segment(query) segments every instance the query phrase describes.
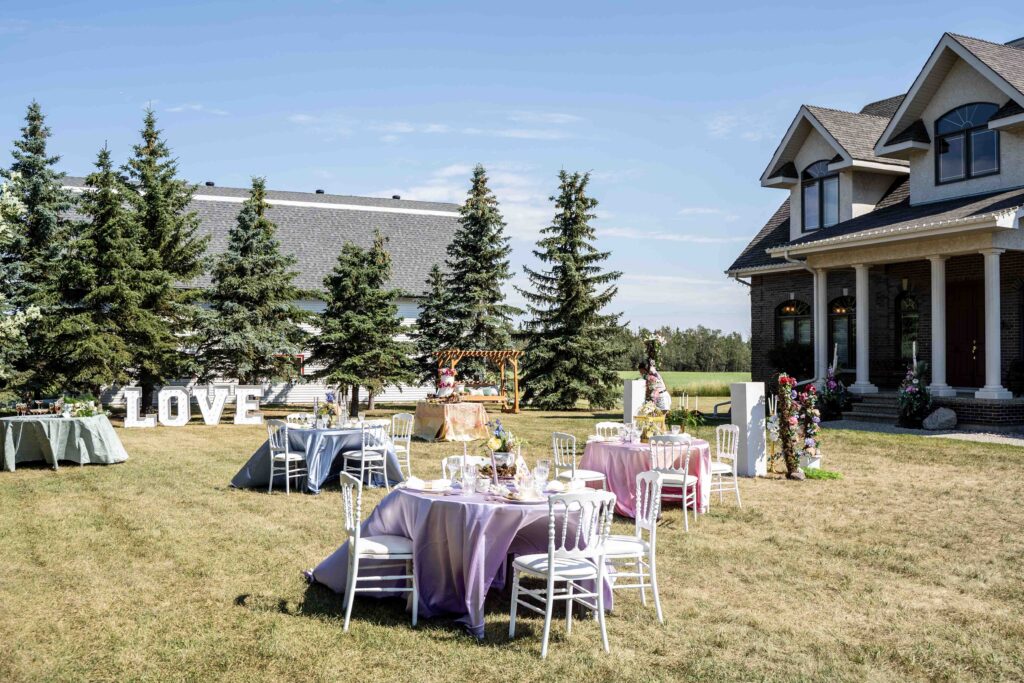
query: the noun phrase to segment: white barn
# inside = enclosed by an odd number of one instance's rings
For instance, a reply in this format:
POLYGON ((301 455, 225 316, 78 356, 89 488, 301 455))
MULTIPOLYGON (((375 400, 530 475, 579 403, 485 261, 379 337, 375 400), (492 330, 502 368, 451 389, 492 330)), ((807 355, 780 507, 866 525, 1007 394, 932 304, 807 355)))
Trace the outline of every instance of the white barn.
MULTIPOLYGON (((444 262, 447 247, 458 227, 459 208, 456 204, 402 200, 398 195, 389 199, 326 194, 321 189, 311 193, 268 190, 267 199, 271 206, 266 215, 277 225, 277 235, 283 252, 296 256, 297 286, 306 290, 323 290, 323 279, 331 272, 344 243, 350 242, 365 248, 371 247, 375 230, 387 237, 394 271, 389 285, 405 293, 398 301, 399 314, 406 326, 414 325, 431 266, 444 262)), ((208 182, 196 191, 191 207, 201 219, 201 232, 210 236, 209 254, 216 255, 225 251, 229 231, 235 224, 240 205, 249 197, 249 189, 220 187, 208 182)), ((326 386, 311 380, 269 384, 265 386, 264 403, 311 404, 315 398, 323 398, 326 386)), ((390 388, 375 398, 381 402, 407 402, 422 399, 431 388, 406 386, 399 388, 390 388)), ((116 387, 104 392, 103 403, 123 404, 123 391, 116 387)), ((323 301, 313 298, 296 302, 304 309, 320 313, 326 307, 323 301)), ((83 177, 66 177, 65 186, 74 191, 81 191, 86 185, 83 177)), ((206 287, 210 285, 209 275, 205 275, 193 282, 181 283, 183 287, 206 287)), ((308 376, 317 368, 303 364, 302 374, 308 376)), ((190 380, 180 380, 172 384, 188 385, 190 380)))

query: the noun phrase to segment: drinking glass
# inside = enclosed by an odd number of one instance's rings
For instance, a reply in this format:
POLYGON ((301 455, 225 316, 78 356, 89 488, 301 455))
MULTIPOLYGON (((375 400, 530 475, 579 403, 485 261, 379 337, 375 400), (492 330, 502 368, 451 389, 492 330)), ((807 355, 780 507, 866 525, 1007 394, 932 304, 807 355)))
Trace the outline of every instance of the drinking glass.
POLYGON ((359 412, 358 415, 358 420, 361 424, 365 422, 366 418, 366 413, 364 412, 359 412))
POLYGON ((464 464, 461 469, 462 475, 463 491, 467 493, 472 493, 476 488, 476 484, 478 476, 478 467, 474 464, 464 464))
POLYGON ((449 456, 447 459, 447 469, 453 487, 462 477, 462 464, 463 460, 462 456, 455 455, 457 456, 449 456))
POLYGON ((671 432, 673 435, 677 435, 680 433, 681 429, 680 425, 672 425, 671 428, 671 432))
POLYGON ((546 485, 548 479, 550 474, 551 461, 547 459, 539 459, 534 469, 534 479, 542 485, 546 485))

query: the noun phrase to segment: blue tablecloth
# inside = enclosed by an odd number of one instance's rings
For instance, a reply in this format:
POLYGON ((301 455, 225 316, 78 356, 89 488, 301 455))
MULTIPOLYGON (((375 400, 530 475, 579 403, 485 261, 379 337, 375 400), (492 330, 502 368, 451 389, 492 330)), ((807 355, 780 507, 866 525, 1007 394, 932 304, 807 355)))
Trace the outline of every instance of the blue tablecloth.
POLYGON ((101 464, 119 463, 127 460, 128 456, 116 432, 106 416, 98 415, 93 417, 67 418, 59 416, 32 416, 12 417, 0 419, 0 462, 5 470, 14 471, 17 463, 29 461, 44 461, 57 470, 59 460, 74 462, 80 465, 96 463, 101 464))
MULTIPOLYGON (((293 452, 304 452, 309 472, 306 484, 307 493, 318 494, 322 485, 329 480, 337 477, 345 462, 340 456, 343 452, 361 450, 361 429, 310 429, 290 427, 288 431, 289 447, 293 452)), ((270 458, 269 443, 265 441, 230 482, 232 486, 238 488, 267 487, 270 474, 270 458)), ((387 450, 387 475, 392 486, 405 480, 390 439, 385 437, 387 450)), ((274 486, 284 486, 284 472, 275 475, 274 486)), ((383 480, 379 475, 375 475, 373 484, 383 485, 383 480)))

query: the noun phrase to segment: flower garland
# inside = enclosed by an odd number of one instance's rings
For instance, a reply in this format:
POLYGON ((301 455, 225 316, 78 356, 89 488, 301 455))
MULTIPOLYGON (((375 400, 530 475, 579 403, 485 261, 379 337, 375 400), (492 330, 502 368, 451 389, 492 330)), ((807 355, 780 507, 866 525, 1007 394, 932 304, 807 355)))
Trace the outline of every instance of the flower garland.
POLYGON ((818 435, 821 416, 817 406, 818 396, 815 386, 811 385, 807 392, 800 394, 801 409, 800 414, 800 420, 803 430, 803 455, 809 458, 818 456, 820 452, 820 439, 818 435))
POLYGON ((778 396, 779 430, 782 454, 787 470, 787 478, 803 479, 803 475, 799 468, 799 450, 798 444, 799 432, 799 405, 795 379, 783 373, 778 376, 778 396))

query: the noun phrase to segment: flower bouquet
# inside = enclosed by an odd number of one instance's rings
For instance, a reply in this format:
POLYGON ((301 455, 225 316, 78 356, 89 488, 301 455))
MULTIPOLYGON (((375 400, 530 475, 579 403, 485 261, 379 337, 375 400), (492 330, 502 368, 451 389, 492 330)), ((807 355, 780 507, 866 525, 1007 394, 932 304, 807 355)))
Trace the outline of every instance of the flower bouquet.
POLYGON ((342 408, 341 404, 338 400, 338 395, 333 390, 328 390, 325 394, 325 398, 324 402, 317 405, 315 409, 315 415, 318 420, 323 420, 326 427, 330 425, 332 421, 336 423, 340 422, 342 412, 342 408))
POLYGON ((898 391, 897 402, 899 410, 899 425, 906 427, 919 428, 931 409, 931 399, 929 391, 924 385, 921 379, 924 373, 924 363, 910 364, 898 391))
POLYGON ((803 434, 803 448, 799 457, 800 466, 807 469, 819 469, 821 459, 819 430, 820 420, 820 412, 817 406, 818 397, 816 389, 812 384, 807 392, 800 394, 800 418, 803 434))
POLYGON ((499 418, 493 422, 487 423, 492 432, 485 445, 491 456, 491 463, 480 467, 480 475, 487 477, 495 477, 505 479, 515 478, 517 471, 516 458, 524 442, 505 428, 499 418))
POLYGON ((840 417, 843 410, 850 405, 850 395, 844 383, 836 376, 834 366, 829 366, 821 390, 818 403, 821 416, 825 419, 832 419, 840 417))

